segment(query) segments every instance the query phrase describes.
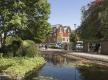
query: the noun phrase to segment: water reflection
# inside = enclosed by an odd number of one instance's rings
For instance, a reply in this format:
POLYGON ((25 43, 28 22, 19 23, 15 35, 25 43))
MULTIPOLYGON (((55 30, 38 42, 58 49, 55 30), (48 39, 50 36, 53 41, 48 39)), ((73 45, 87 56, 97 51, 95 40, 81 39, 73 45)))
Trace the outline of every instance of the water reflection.
POLYGON ((81 76, 83 79, 84 80, 108 80, 108 67, 103 66, 94 64, 86 64, 82 66, 79 66, 78 68, 80 71, 81 76), (86 66, 87 65, 89 66, 86 66))
POLYGON ((72 63, 73 62, 74 64, 76 60, 77 61, 76 59, 70 59, 57 54, 45 54, 45 60, 49 63, 50 63, 54 65, 60 65, 67 64, 71 62, 72 63))
POLYGON ((70 59, 60 56, 62 55, 54 54, 45 54, 44 56, 46 61, 47 61, 46 65, 38 72, 38 77, 36 76, 29 80, 108 80, 108 67, 104 67, 99 65, 93 64, 87 62, 87 63, 74 59, 70 59), (43 78, 45 79, 42 79, 43 78))
POLYGON ((66 59, 62 57, 59 55, 48 55, 48 53, 45 57, 45 58, 47 61, 48 62, 53 64, 54 65, 59 65, 57 64, 62 65, 65 61, 66 59))
POLYGON ((79 71, 78 71, 74 65, 76 63, 74 62, 78 60, 73 59, 73 60, 60 56, 62 55, 54 54, 47 54, 46 53, 45 58, 48 62, 46 64, 42 69, 39 74, 42 76, 49 76, 55 78, 53 79, 62 80, 81 80, 79 71))

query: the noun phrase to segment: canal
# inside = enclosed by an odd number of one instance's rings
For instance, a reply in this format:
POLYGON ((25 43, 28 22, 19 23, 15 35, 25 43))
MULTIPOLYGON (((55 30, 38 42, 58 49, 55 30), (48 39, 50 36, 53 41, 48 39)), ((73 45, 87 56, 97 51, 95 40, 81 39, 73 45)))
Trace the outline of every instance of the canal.
POLYGON ((38 72, 34 72, 31 76, 26 79, 31 80, 108 80, 108 67, 102 66, 103 65, 94 64, 88 61, 75 59, 74 58, 72 59, 67 58, 60 55, 58 54, 60 53, 46 53, 44 56, 44 57, 47 62, 38 72))

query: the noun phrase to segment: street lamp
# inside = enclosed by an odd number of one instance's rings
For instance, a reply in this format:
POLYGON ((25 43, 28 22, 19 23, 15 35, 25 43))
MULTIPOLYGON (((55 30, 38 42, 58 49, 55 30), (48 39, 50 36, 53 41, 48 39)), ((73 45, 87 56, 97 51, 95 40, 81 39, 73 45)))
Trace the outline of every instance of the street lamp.
POLYGON ((75 32, 75 37, 77 41, 77 35, 76 28, 76 24, 74 24, 75 32))
POLYGON ((76 31, 76 24, 74 24, 74 27, 76 31))

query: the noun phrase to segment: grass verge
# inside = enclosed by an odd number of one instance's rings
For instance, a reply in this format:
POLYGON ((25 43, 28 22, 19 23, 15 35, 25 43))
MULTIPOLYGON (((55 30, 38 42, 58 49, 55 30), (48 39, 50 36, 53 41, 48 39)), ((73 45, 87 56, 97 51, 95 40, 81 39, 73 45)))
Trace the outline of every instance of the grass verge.
POLYGON ((23 78, 26 74, 27 73, 35 69, 39 70, 38 69, 45 63, 45 60, 41 57, 28 58, 28 57, 23 58, 21 57, 18 57, 14 58, 0 58, 0 67, 5 66, 6 66, 8 67, 4 69, 6 70, 3 70, 1 69, 2 72, 7 74, 8 75, 12 76, 10 77, 14 79, 16 78, 21 77, 23 78))

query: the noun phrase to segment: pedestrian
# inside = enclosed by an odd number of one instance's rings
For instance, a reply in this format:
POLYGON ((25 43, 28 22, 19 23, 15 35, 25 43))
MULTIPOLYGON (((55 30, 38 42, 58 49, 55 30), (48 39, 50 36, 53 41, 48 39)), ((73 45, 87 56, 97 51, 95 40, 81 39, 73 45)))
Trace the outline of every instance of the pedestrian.
POLYGON ((95 48, 95 52, 99 53, 97 52, 99 52, 100 44, 101 43, 96 43, 95 48))
POLYGON ((47 49, 48 48, 46 43, 45 45, 45 49, 47 49))
POLYGON ((67 50, 67 44, 65 44, 64 49, 67 50))

